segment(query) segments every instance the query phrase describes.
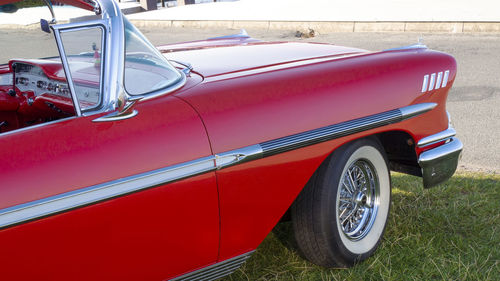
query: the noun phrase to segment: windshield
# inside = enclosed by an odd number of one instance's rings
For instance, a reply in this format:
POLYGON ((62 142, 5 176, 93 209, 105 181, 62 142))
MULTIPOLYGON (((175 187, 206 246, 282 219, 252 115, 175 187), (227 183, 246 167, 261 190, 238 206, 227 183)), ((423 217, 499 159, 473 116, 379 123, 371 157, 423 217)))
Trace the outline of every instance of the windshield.
POLYGON ((172 85, 181 80, 182 76, 164 57, 144 36, 144 35, 124 17, 125 33, 125 75, 124 82, 126 91, 131 95, 140 95, 150 93, 172 85))

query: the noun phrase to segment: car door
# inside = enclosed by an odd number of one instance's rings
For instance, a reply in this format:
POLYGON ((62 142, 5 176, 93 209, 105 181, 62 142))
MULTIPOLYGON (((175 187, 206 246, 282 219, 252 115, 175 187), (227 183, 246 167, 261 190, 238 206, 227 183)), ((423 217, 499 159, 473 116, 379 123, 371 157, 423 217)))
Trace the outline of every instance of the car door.
MULTIPOLYGON (((219 213, 213 156, 204 126, 198 115, 187 103, 171 95, 164 95, 154 99, 139 101, 134 108, 137 115, 124 120, 109 120, 105 122, 95 122, 102 114, 86 114, 0 134, 0 271, 4 280, 158 280, 167 279, 216 262, 219 242, 219 213)), ((78 96, 81 112, 94 105, 87 95, 78 96)), ((97 68, 103 59, 97 50, 98 57, 88 55, 97 68)), ((73 96, 80 86, 75 83, 71 88, 73 96)), ((200 78, 191 76, 185 86, 200 78)), ((106 87, 99 87, 102 95, 106 94, 106 87)))

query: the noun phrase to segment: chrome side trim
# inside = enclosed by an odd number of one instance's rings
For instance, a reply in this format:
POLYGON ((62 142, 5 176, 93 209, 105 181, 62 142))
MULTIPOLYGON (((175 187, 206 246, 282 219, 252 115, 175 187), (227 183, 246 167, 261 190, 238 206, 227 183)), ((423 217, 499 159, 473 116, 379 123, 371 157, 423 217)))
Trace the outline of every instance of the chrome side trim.
POLYGON ((34 201, 0 210, 0 228, 5 227, 38 218, 94 203, 108 199, 175 181, 215 170, 215 158, 211 156, 206 157, 161 169, 148 172, 81 189, 34 201))
POLYGON ((403 120, 406 120, 414 117, 429 111, 435 108, 438 105, 435 103, 419 103, 421 104, 416 104, 404 107, 399 109, 401 112, 403 120))
POLYGON ((205 280, 203 281, 215 280, 228 275, 232 273, 240 267, 255 251, 251 251, 246 253, 229 259, 209 266, 203 268, 175 278, 170 280, 175 281, 184 281, 205 280))
POLYGON ((435 107, 436 103, 423 103, 392 110, 344 122, 265 142, 209 156, 148 172, 123 178, 97 185, 84 188, 7 208, 0 210, 0 228, 2 228, 76 208, 88 205, 116 197, 190 177, 240 164, 292 150, 387 125, 403 121, 431 110, 435 107))
POLYGON ((316 129, 261 143, 263 151, 263 157, 266 157, 296 149, 335 139, 376 128, 400 122, 424 113, 433 109, 438 104, 432 103, 422 103, 388 111, 381 113, 344 122, 316 129))
POLYGON ((442 141, 449 139, 457 134, 454 128, 450 127, 447 130, 425 137, 419 140, 417 144, 418 147, 424 147, 442 141))
POLYGON ((443 182, 451 177, 454 173, 458 165, 458 159, 459 161, 463 149, 463 145, 458 138, 452 137, 449 142, 437 147, 421 153, 418 160, 418 163, 422 170, 422 173, 424 188, 429 188, 443 182))
POLYGON ((266 157, 277 154, 300 148, 342 137, 379 127, 395 123, 402 121, 402 116, 400 110, 396 109, 390 111, 352 120, 329 126, 324 127, 317 129, 265 142, 261 144, 263 151, 264 157, 266 157))
POLYGON ((263 150, 260 144, 249 146, 243 148, 230 151, 218 154, 215 155, 215 161, 217 169, 226 168, 234 165, 243 163, 259 159, 263 157, 263 150))

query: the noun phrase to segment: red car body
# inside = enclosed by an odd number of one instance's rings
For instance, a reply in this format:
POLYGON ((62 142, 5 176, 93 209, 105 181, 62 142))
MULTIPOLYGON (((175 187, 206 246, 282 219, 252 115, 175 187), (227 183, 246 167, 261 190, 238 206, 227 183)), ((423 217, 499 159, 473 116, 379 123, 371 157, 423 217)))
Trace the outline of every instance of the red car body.
MULTIPOLYGON (((339 147, 354 140, 369 136, 378 136, 389 147, 409 146, 414 155, 398 159, 396 151, 389 158, 392 169, 426 177, 425 167, 416 162, 423 153, 458 140, 450 135, 417 146, 418 142, 450 129, 445 102, 457 72, 455 59, 449 55, 417 46, 377 52, 320 44, 280 42, 271 43, 259 42, 244 35, 157 47, 169 60, 190 62, 193 69, 178 89, 150 99, 140 100, 133 107, 137 115, 127 119, 109 122, 92 122, 110 112, 70 117, 22 128, 23 114, 21 110, 29 97, 8 95, 11 86, 0 86, 0 115, 13 127, 1 133, 0 192, 0 260, 1 278, 5 280, 162 280, 197 276, 207 268, 217 268, 215 277, 230 273, 252 253, 285 213, 321 163, 339 147), (406 117, 351 131, 276 152, 271 149, 240 162, 239 156, 224 156, 229 152, 257 145, 269 148, 274 140, 373 116, 416 105, 428 105, 425 109, 406 117), (190 168, 202 164, 201 170, 152 183, 147 186, 60 208, 54 205, 49 211, 40 209, 36 215, 20 213, 25 209, 87 192, 129 182, 131 186, 142 177, 190 168), (446 71, 447 83, 439 82, 439 89, 423 90, 423 81, 432 74, 444 76, 446 71)), ((24 60, 41 68, 48 77, 57 78, 62 66, 40 61, 24 60)), ((449 177, 455 170, 460 148, 453 151, 455 165, 438 180, 429 180, 427 185, 431 186, 449 177)), ((36 97, 41 112, 47 102, 58 103, 53 99, 36 97)), ((0 75, 13 73, 12 62, 0 67, 0 75)), ((75 1, 85 6, 89 1, 75 1)))

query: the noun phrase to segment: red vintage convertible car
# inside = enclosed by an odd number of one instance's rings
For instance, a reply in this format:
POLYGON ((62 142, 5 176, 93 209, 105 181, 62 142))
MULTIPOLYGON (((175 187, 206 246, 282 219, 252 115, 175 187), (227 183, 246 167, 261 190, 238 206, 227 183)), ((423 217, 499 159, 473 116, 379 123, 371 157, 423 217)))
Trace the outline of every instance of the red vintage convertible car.
POLYGON ((2 280, 212 280, 231 273, 247 259, 285 214, 290 214, 299 250, 307 260, 324 267, 348 267, 371 256, 381 241, 390 208, 391 192, 390 170, 423 177, 423 187, 431 187, 451 177, 456 168, 462 146, 449 122, 445 101, 456 76, 456 62, 452 56, 417 45, 376 52, 324 44, 284 42, 261 42, 242 34, 199 41, 155 47, 122 15, 116 3, 110 0, 63 0, 68 4, 95 11, 97 18, 82 22, 63 24, 42 20, 42 30, 54 34, 58 54, 40 59, 13 59, 0 66, 0 273, 2 280))

